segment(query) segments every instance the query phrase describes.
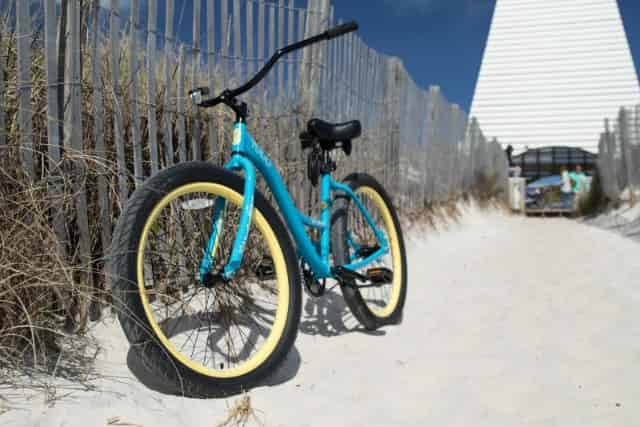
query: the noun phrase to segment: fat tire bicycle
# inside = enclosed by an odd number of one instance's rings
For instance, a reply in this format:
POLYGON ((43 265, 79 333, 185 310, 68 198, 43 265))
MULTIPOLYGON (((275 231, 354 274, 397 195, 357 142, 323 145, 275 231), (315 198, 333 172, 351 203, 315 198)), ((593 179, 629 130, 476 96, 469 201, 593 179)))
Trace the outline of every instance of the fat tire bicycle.
POLYGON ((391 199, 380 183, 365 173, 352 173, 339 182, 330 176, 337 167, 332 154, 337 148, 350 155, 353 141, 362 133, 359 121, 335 124, 312 118, 300 136, 302 148, 308 151, 308 176, 314 186, 320 185, 320 218, 312 218, 298 210, 274 164, 255 142, 246 127, 248 108, 236 98, 260 82, 280 57, 292 51, 357 30, 358 25, 353 21, 278 50, 254 77, 237 89, 226 89, 217 97, 205 99, 209 91, 203 87, 188 92, 196 105, 207 107, 224 104, 235 112, 231 158, 224 168, 200 161, 184 162, 158 172, 133 192, 116 225, 110 255, 113 300, 122 329, 141 362, 155 376, 177 386, 176 392, 198 397, 219 396, 238 392, 258 383, 281 364, 295 341, 301 314, 302 288, 313 297, 322 297, 328 281, 336 281, 353 316, 368 330, 401 322, 407 287, 407 267, 402 231, 391 199), (256 171, 262 175, 279 208, 282 218, 256 187, 256 171))

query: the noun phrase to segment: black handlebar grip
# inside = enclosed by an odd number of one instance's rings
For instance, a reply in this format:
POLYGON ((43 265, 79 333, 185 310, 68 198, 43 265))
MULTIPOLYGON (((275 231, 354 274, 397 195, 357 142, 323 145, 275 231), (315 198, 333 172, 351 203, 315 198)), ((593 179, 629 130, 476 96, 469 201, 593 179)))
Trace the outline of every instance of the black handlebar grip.
POLYGON ((358 30, 359 26, 356 21, 351 21, 346 23, 327 30, 326 35, 327 39, 332 39, 354 31, 358 30))

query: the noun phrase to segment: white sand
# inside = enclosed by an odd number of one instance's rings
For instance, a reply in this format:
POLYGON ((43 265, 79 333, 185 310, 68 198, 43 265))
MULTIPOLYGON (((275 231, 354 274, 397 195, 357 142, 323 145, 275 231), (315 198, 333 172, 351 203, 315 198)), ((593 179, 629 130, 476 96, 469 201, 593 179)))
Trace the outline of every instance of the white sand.
MULTIPOLYGON (((461 224, 445 232, 413 235, 408 245, 410 271, 409 292, 403 325, 372 335, 353 330, 355 324, 337 293, 322 299, 305 301, 301 330, 296 345, 282 370, 270 380, 273 386, 262 386, 251 391, 252 402, 266 426, 523 426, 640 426, 640 320, 640 245, 613 233, 565 219, 523 218, 473 212, 465 216, 461 224)), ((49 406, 43 403, 42 393, 31 395, 31 400, 13 396, 12 405, 20 407, 0 416, 1 426, 106 426, 109 418, 147 427, 214 426, 225 418, 226 407, 239 397, 219 401, 187 399, 150 390, 132 375, 127 365, 127 345, 118 325, 108 320, 95 330, 104 348, 100 354, 97 370, 108 378, 93 381, 96 391, 76 391, 49 406)), ((58 397, 70 391, 61 387, 58 397)))
POLYGON ((607 229, 629 238, 640 242, 640 203, 636 203, 633 207, 627 202, 621 205, 618 209, 614 209, 599 215, 597 217, 588 219, 583 222, 605 229, 607 229))

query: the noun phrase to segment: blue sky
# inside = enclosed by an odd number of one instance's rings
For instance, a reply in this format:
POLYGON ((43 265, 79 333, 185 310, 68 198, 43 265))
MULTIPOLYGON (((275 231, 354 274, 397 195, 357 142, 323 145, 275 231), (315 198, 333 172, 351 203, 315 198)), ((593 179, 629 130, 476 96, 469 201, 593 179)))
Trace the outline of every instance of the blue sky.
MULTIPOLYGON (((360 34, 369 45, 379 51, 401 57, 415 81, 424 87, 434 84, 439 85, 449 100, 460 104, 465 111, 469 110, 496 0, 367 0, 365 5, 365 0, 338 0, 334 2, 337 16, 348 19, 353 18, 361 23, 360 34)), ((640 64, 640 0, 618 0, 637 71, 640 64)))

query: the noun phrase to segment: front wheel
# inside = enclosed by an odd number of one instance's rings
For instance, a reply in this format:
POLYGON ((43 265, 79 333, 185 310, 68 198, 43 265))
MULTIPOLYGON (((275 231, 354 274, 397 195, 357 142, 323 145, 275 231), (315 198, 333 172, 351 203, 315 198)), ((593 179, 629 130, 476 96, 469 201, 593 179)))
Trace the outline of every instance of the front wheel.
POLYGON ((201 397, 225 395, 247 389, 273 371, 284 359, 295 339, 301 311, 300 273, 292 243, 277 213, 260 193, 256 193, 254 210, 241 266, 232 280, 202 281, 198 270, 205 251, 211 249, 215 272, 225 266, 237 231, 243 198, 243 178, 203 162, 189 162, 161 171, 133 193, 115 229, 111 254, 114 304, 124 332, 145 368, 163 383, 175 386, 175 392, 201 397), (214 219, 219 232, 214 244, 208 245, 214 219), (219 200, 224 204, 222 212, 214 211, 219 200))
MULTIPOLYGON (((367 174, 357 173, 348 176, 345 181, 359 197, 376 225, 385 235, 389 244, 389 252, 373 263, 358 270, 361 275, 379 278, 366 287, 358 287, 356 283, 341 283, 341 289, 348 306, 358 321, 367 329, 372 330, 387 324, 397 324, 401 322, 407 289, 407 266, 405 248, 400 224, 394 207, 389 196, 380 183, 367 174)), ((335 199, 332 220, 332 251, 335 266, 345 265, 371 254, 377 247, 377 240, 365 217, 352 200, 346 196, 340 196, 335 199)))

